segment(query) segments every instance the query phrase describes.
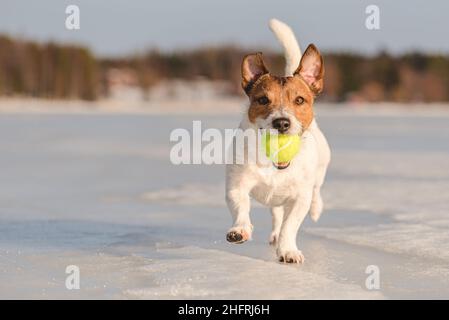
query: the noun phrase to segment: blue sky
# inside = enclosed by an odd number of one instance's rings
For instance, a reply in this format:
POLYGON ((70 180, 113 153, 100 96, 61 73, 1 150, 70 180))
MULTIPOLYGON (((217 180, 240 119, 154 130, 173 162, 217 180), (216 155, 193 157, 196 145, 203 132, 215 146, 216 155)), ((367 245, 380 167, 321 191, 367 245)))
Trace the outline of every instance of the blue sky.
POLYGON ((356 0, 329 1, 319 0, 310 1, 290 0, 271 1, 265 0, 234 0, 218 1, 196 0, 162 1, 140 0, 42 0, 36 1, 14 0, 0 0, 0 32, 29 39, 42 41, 53 40, 71 43, 81 43, 88 46, 98 54, 105 56, 112 56, 132 53, 155 47, 165 50, 175 50, 207 45, 218 45, 226 43, 238 44, 250 48, 277 48, 277 44, 267 27, 267 21, 272 17, 277 17, 291 25, 304 48, 310 41, 316 44, 324 51, 333 51, 350 50, 363 53, 372 54, 384 49, 396 54, 414 50, 437 53, 449 54, 449 1, 441 0, 428 1, 356 0), (65 28, 65 7, 70 4, 77 4, 81 9, 81 30, 70 31, 65 28), (365 7, 370 4, 377 4, 380 9, 380 30, 372 31, 365 28, 365 7))

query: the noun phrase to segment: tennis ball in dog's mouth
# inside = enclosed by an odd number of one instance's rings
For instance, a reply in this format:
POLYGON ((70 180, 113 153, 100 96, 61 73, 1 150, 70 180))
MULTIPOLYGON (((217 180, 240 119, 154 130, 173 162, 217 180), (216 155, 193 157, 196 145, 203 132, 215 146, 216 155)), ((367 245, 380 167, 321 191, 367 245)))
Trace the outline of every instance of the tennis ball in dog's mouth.
POLYGON ((288 163, 296 156, 300 149, 301 145, 301 139, 299 135, 273 134, 265 133, 262 138, 262 144, 264 147, 266 155, 269 159, 275 163, 288 163))

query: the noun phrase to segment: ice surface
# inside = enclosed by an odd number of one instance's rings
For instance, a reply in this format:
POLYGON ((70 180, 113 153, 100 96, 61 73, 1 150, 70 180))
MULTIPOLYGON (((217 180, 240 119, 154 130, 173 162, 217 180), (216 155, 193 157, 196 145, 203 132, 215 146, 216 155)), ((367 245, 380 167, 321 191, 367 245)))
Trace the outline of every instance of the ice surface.
POLYGON ((65 298, 199 299, 256 298, 270 299, 335 298, 378 299, 389 298, 449 298, 449 109, 418 107, 414 109, 374 107, 359 109, 337 106, 320 106, 317 112, 320 125, 329 139, 333 152, 332 162, 323 192, 327 208, 318 224, 307 219, 297 240, 307 260, 303 266, 287 266, 276 262, 273 248, 268 245, 271 218, 266 208, 255 205, 251 214, 255 228, 252 241, 242 245, 229 245, 223 238, 232 221, 224 203, 224 167, 198 165, 174 166, 169 161, 170 144, 169 135, 173 128, 192 128, 192 120, 203 120, 203 127, 234 128, 239 122, 238 113, 188 112, 184 115, 159 112, 90 113, 86 112, 5 112, 0 115, 0 164, 1 172, 0 195, 0 298, 65 298), (81 272, 81 290, 65 289, 66 265, 79 265, 81 272), (380 266, 381 290, 369 291, 365 286, 367 265, 380 266))

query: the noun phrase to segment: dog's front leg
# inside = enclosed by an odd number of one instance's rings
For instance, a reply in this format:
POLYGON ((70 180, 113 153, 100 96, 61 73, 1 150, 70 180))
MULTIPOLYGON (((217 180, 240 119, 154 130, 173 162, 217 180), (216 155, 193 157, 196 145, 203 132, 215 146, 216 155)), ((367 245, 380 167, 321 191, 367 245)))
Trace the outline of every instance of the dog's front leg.
POLYGON ((312 197, 312 188, 308 188, 302 192, 298 198, 288 203, 285 207, 284 220, 283 220, 279 237, 277 252, 278 257, 281 262, 292 263, 304 263, 304 257, 301 251, 297 249, 296 241, 297 233, 302 222, 310 209, 312 197))
POLYGON ((234 184, 230 184, 227 188, 226 193, 226 201, 233 219, 233 225, 227 234, 227 241, 234 243, 243 243, 251 238, 253 227, 250 220, 250 186, 247 184, 239 184, 238 186, 234 184))

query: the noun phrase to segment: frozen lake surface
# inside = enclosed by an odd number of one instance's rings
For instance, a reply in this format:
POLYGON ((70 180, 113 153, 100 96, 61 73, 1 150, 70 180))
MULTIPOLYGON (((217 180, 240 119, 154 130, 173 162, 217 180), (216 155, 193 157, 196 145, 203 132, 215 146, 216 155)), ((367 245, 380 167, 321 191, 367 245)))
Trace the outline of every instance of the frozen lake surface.
POLYGON ((339 107, 317 109, 319 123, 329 140, 334 155, 324 189, 325 211, 320 221, 314 224, 308 217, 299 234, 298 242, 307 260, 303 266, 286 266, 275 261, 274 250, 267 244, 272 221, 268 210, 259 206, 253 206, 252 217, 255 228, 252 241, 241 245, 231 245, 225 242, 225 234, 232 222, 224 202, 224 167, 200 165, 173 166, 169 160, 169 133, 176 128, 192 128, 192 120, 203 120, 203 127, 235 128, 240 118, 237 114, 220 115, 106 114, 2 113, 0 120, 0 298, 84 298, 203 299, 252 298, 259 299, 345 298, 368 299, 399 298, 449 298, 449 110, 355 110, 339 107), (65 270, 68 265, 80 266, 81 289, 67 291, 65 270), (366 267, 374 264, 380 269, 380 289, 371 291, 365 287, 366 267))

